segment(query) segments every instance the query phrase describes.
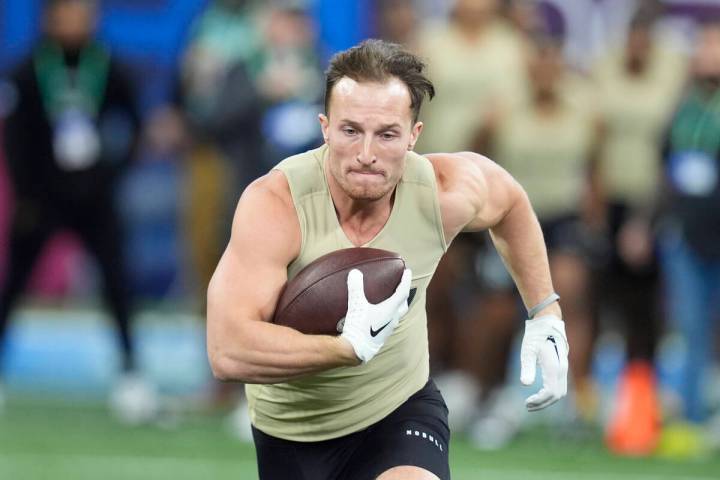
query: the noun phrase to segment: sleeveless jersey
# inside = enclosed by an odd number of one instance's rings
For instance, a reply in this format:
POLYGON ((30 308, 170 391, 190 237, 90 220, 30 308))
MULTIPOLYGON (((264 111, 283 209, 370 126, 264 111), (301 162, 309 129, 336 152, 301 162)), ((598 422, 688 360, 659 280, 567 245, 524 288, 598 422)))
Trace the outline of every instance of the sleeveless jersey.
MULTIPOLYGON (((396 409, 427 382, 429 375, 429 358, 425 303, 427 287, 439 261, 447 248, 443 232, 434 172, 428 159, 408 151, 405 171, 397 187, 391 213, 384 227, 365 247, 381 248, 399 253, 413 273, 410 308, 378 354, 364 365, 331 369, 285 383, 246 386, 252 424, 258 429, 272 436, 295 441, 318 441, 340 437, 363 429, 379 421, 396 409)), ((327 156, 327 146, 288 158, 276 166, 287 178, 302 231, 302 244, 299 256, 288 266, 288 279, 292 278, 306 265, 323 255, 339 249, 353 247, 339 224, 323 169, 327 156)))

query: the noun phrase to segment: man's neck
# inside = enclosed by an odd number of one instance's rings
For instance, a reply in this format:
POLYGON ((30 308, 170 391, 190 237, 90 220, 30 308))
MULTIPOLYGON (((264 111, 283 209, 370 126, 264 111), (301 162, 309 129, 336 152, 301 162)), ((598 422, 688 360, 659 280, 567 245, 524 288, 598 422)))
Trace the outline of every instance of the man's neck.
POLYGON ((332 201, 339 224, 350 241, 357 246, 364 245, 375 237, 384 227, 390 216, 395 198, 395 190, 389 194, 378 200, 357 200, 349 197, 335 181, 332 175, 325 171, 332 201))

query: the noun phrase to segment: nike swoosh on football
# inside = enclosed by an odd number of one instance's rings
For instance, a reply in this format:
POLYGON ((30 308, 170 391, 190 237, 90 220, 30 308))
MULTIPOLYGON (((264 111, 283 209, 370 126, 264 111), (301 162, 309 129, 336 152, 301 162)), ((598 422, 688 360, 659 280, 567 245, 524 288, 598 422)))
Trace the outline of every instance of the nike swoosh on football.
POLYGON ((374 330, 371 325, 370 329, 370 333, 372 337, 375 337, 376 336, 392 322, 392 320, 391 320, 377 330, 374 330))

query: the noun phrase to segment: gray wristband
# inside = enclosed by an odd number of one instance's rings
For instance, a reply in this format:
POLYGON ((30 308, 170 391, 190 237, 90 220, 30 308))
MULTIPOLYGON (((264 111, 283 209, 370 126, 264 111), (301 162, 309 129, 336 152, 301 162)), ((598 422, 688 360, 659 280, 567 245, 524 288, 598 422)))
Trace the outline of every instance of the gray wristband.
POLYGON ((560 300, 560 296, 554 292, 537 304, 528 310, 528 318, 532 319, 542 310, 553 303, 560 300))

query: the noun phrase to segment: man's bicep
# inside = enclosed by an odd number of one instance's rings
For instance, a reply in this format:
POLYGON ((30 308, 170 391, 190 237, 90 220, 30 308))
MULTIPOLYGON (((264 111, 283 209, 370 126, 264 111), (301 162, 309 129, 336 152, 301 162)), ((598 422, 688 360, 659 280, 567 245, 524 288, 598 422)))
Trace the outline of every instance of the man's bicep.
POLYGON ((240 200, 234 218, 231 238, 214 274, 208 290, 208 316, 244 320, 269 320, 273 313, 279 293, 287 279, 287 266, 295 256, 298 249, 299 227, 296 217, 276 195, 252 185, 240 200))
POLYGON ((211 280, 208 290, 208 318, 212 321, 230 320, 234 321, 255 320, 268 321, 271 317, 280 291, 286 280, 286 269, 281 265, 271 260, 271 256, 263 255, 262 250, 267 249, 267 245, 255 247, 257 251, 239 249, 231 242, 223 255, 211 280))

